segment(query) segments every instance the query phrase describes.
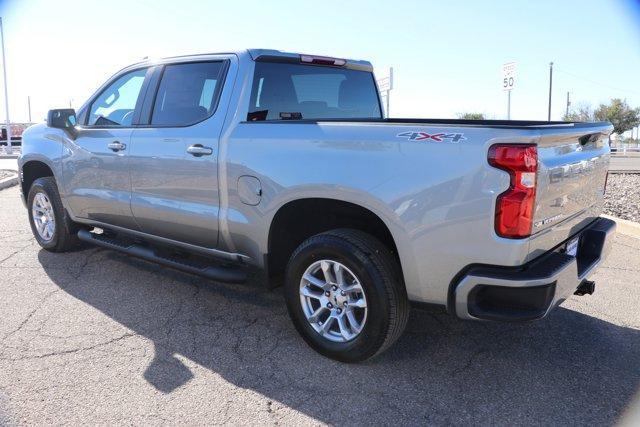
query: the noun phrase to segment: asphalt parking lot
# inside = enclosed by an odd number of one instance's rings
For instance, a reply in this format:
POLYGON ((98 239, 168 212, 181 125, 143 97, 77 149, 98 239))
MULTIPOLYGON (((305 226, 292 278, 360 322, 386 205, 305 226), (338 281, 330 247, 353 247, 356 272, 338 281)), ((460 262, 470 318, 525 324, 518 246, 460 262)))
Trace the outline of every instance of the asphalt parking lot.
POLYGON ((626 156, 612 156, 610 162, 610 172, 620 172, 624 171, 631 172, 636 172, 640 171, 640 156, 637 155, 637 153, 633 153, 626 156))
POLYGON ((546 320, 529 324, 463 323, 444 314, 413 311, 405 334, 394 347, 379 357, 360 365, 345 365, 320 357, 303 343, 288 320, 281 292, 264 290, 259 275, 245 285, 222 285, 104 250, 89 247, 68 254, 52 254, 39 249, 31 234, 16 186, 0 193, 0 424, 216 424, 472 424, 493 425, 536 424, 610 424, 638 417, 640 402, 640 240, 618 234, 611 257, 594 277, 598 285, 594 296, 573 297, 546 320))

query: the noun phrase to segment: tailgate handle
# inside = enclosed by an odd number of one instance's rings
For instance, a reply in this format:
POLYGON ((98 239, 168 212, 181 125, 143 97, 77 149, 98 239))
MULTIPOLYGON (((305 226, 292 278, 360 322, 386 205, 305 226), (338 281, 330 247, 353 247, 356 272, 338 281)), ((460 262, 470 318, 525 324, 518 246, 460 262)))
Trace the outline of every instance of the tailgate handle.
POLYGON ((596 133, 592 134, 582 135, 579 139, 580 144, 584 146, 585 145, 590 142, 595 142, 598 138, 600 134, 601 133, 596 133))

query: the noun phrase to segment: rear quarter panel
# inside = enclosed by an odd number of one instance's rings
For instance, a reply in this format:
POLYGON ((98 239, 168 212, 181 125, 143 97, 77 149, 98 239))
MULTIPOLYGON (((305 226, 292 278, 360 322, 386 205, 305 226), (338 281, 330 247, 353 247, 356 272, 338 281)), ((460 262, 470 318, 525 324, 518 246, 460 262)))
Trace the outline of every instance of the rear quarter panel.
POLYGON ((226 215, 228 249, 245 253, 259 262, 268 249, 268 232, 271 221, 280 207, 292 200, 307 198, 328 198, 351 202, 367 208, 380 217, 392 234, 399 252, 408 293, 412 300, 445 304, 447 298, 448 286, 453 277, 465 266, 473 262, 516 266, 526 258, 529 242, 498 238, 495 234, 493 224, 495 197, 509 186, 508 173, 490 167, 486 161, 488 146, 500 141, 532 143, 537 135, 533 132, 521 130, 442 126, 436 127, 366 123, 239 123, 225 142, 224 158, 229 199, 226 215), (237 182, 241 175, 255 176, 262 182, 262 201, 256 207, 243 204, 238 197, 237 182), (463 134, 464 139, 459 142, 412 141, 397 134, 417 130, 431 134, 442 132, 463 134))

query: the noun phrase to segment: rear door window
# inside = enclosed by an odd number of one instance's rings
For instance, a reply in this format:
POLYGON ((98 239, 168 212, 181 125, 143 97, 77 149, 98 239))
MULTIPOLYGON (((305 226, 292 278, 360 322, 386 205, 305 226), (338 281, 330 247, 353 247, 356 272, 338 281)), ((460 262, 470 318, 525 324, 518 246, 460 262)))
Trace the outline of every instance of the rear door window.
POLYGON ((215 62, 203 62, 167 65, 164 69, 155 100, 152 114, 151 125, 162 126, 187 126, 201 121, 212 115, 216 109, 218 94, 221 88, 221 80, 224 62, 219 61, 215 62))
POLYGON ((341 68, 282 63, 256 62, 255 71, 248 117, 248 121, 294 119, 338 119, 371 118, 378 119, 382 117, 377 92, 372 73, 368 72, 341 68))

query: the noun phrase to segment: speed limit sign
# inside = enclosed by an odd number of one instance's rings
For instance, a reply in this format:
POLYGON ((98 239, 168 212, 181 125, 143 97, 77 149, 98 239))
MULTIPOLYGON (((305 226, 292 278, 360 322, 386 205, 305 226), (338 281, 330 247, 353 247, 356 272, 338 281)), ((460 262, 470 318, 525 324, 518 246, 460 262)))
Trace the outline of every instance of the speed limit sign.
POLYGON ((505 91, 510 91, 514 88, 515 84, 516 66, 516 62, 509 62, 504 64, 503 63, 502 71, 503 69, 502 89, 505 91))

